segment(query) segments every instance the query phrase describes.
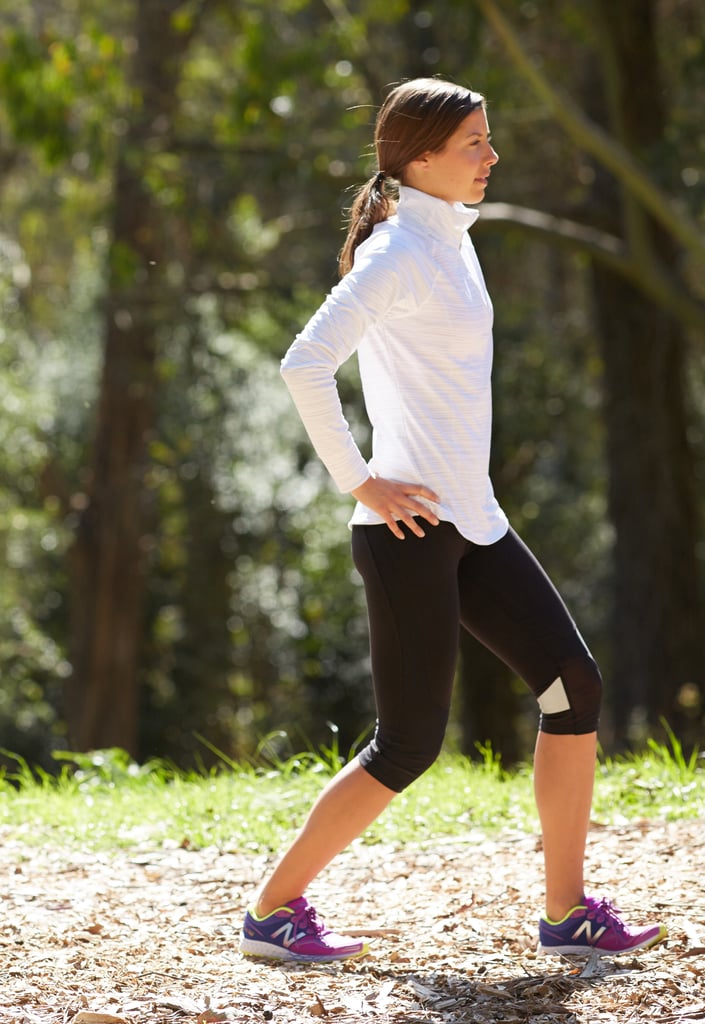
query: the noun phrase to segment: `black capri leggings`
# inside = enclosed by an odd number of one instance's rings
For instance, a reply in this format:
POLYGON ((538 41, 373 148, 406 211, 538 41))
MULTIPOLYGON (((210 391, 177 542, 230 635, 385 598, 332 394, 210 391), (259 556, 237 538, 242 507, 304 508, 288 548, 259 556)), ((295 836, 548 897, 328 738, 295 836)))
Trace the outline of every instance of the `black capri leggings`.
POLYGON ((585 734, 597 729, 602 685, 598 668, 559 595, 540 564, 512 529, 498 542, 483 547, 464 539, 450 522, 442 522, 434 528, 423 523, 427 536, 418 539, 405 527, 405 540, 396 539, 386 525, 353 526, 352 546, 354 562, 364 581, 368 608, 373 682, 377 709, 375 738, 358 755, 361 763, 372 776, 392 790, 401 791, 431 765, 440 752, 448 719, 461 624, 526 682, 539 702, 541 731, 558 734, 585 734))

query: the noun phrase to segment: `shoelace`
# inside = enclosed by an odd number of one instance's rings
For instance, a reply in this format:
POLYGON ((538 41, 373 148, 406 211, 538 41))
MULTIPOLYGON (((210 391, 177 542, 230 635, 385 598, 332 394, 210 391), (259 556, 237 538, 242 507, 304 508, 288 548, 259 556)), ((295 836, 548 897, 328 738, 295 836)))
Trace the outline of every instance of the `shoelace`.
POLYGON ((307 935, 322 935, 324 931, 324 926, 317 918, 316 911, 313 906, 307 905, 295 914, 292 920, 298 934, 299 928, 307 935))
POLYGON ((594 915, 600 924, 608 923, 618 934, 621 937, 626 935, 627 929, 619 916, 618 909, 607 899, 595 899, 591 906, 587 906, 589 915, 594 915))

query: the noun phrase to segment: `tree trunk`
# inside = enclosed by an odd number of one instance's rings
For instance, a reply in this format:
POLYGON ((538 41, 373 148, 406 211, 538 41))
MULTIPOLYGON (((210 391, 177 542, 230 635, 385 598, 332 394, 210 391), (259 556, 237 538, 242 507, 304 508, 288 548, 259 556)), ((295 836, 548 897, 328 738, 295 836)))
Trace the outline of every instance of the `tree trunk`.
POLYGON ((103 366, 91 462, 86 475, 85 493, 73 501, 80 514, 70 559, 72 600, 71 639, 72 676, 67 687, 66 710, 70 744, 78 750, 120 746, 136 756, 138 745, 138 691, 137 674, 142 628, 145 581, 145 474, 158 383, 156 365, 156 329, 165 310, 165 217, 146 173, 156 154, 164 150, 177 100, 178 61, 188 42, 188 36, 174 28, 172 19, 182 0, 141 0, 135 6, 136 52, 130 84, 140 98, 122 143, 115 174, 114 205, 103 366))
MULTIPOLYGON (((651 734, 663 716, 687 741, 688 714, 682 697, 686 684, 696 684, 702 697, 703 644, 696 558, 696 524, 692 458, 687 439, 687 415, 684 402, 687 350, 682 326, 624 280, 603 266, 593 265, 594 300, 604 360, 610 515, 616 531, 614 558, 615 580, 614 648, 610 694, 616 739, 620 746, 643 739, 645 726, 651 734)), ((596 8, 602 19, 601 71, 606 75, 608 116, 612 130, 637 157, 663 138, 666 121, 660 88, 652 3, 641 0, 597 0, 596 8)), ((590 214, 601 216, 601 226, 618 234, 626 232, 628 244, 640 258, 672 266, 678 258, 671 241, 634 200, 617 190, 613 181, 599 171, 590 214)))

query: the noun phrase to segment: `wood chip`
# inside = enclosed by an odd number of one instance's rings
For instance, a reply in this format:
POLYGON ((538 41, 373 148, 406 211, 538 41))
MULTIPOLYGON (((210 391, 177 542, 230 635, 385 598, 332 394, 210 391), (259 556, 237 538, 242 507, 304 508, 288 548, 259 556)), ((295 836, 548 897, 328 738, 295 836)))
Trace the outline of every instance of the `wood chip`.
POLYGON ((70 1024, 130 1024, 126 1017, 114 1015, 114 1014, 81 1010, 71 1018, 70 1024))
POLYGON ((267 869, 268 858, 213 849, 176 848, 104 852, 28 847, 0 829, 0 869, 4 874, 2 957, 0 968, 0 1021, 33 1024, 213 1024, 218 1022, 296 1024, 314 1016, 338 1024, 421 1024, 524 1022, 563 1024, 568 1020, 669 1024, 705 1022, 701 959, 705 954, 705 854, 703 821, 626 825, 590 831, 585 872, 591 892, 613 897, 628 921, 640 924, 661 919, 671 933, 667 945, 592 965, 536 955, 536 921, 542 902, 543 861, 536 835, 516 833, 403 847, 354 844, 316 881, 309 894, 328 925, 340 931, 374 938, 371 955, 358 961, 320 965, 274 964, 241 957, 236 949, 243 912, 267 869))

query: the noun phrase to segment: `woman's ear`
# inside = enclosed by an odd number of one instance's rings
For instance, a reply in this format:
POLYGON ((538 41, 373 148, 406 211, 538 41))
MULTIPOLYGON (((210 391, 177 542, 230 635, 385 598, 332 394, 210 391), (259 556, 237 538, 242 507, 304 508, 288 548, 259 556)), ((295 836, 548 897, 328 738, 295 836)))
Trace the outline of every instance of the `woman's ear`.
POLYGON ((428 151, 408 162, 404 169, 403 183, 412 187, 417 187, 424 180, 425 174, 429 169, 432 155, 431 151, 428 151))
POLYGON ((408 166, 415 165, 420 168, 428 166, 432 153, 431 151, 427 151, 416 158, 410 162, 408 166))

